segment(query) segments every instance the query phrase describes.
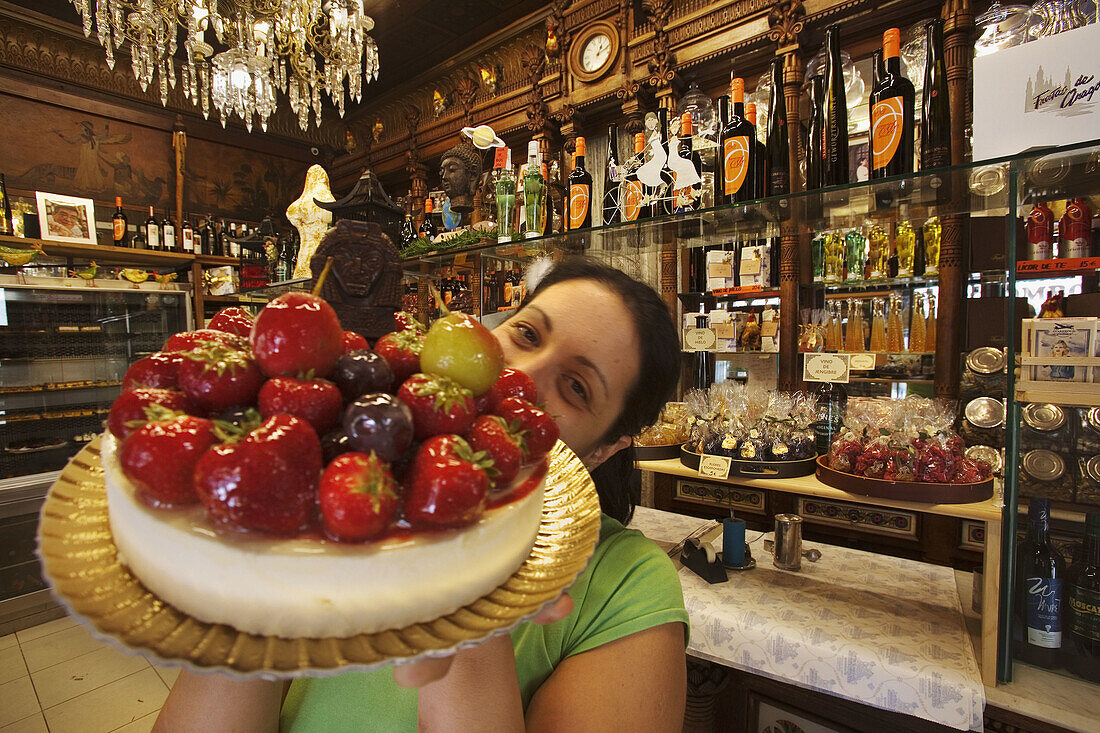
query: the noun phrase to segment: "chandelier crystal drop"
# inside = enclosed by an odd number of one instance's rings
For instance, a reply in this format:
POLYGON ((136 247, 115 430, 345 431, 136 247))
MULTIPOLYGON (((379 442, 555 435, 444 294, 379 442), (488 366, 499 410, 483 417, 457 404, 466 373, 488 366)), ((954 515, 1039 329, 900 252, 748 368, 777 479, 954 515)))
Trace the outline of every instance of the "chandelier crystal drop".
POLYGON ((349 100, 361 101, 363 82, 377 79, 379 70, 378 48, 370 34, 375 22, 363 12, 363 0, 70 0, 80 14, 85 37, 95 36, 104 49, 108 66, 114 68, 116 53, 128 43, 133 72, 143 92, 155 83, 162 105, 167 106, 168 94, 177 84, 176 65, 182 92, 208 118, 212 106, 223 126, 233 114, 241 118, 250 132, 256 118, 264 131, 278 104, 278 93, 285 94, 302 130, 321 121, 322 93, 326 93, 342 117, 349 100), (175 59, 179 36, 187 59, 175 59), (227 48, 216 51, 212 41, 227 48))

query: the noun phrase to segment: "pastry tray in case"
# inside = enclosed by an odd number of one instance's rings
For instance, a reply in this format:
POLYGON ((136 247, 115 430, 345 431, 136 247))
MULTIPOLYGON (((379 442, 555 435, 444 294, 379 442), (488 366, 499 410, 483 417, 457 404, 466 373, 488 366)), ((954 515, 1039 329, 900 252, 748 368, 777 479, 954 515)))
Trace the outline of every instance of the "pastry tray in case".
MULTIPOLYGON (((751 461, 731 458, 730 477, 739 476, 745 478, 794 478, 813 474, 816 466, 815 458, 811 458, 786 461, 751 461)), ((698 471, 702 455, 690 450, 686 444, 681 447, 680 454, 681 463, 685 466, 698 471)))

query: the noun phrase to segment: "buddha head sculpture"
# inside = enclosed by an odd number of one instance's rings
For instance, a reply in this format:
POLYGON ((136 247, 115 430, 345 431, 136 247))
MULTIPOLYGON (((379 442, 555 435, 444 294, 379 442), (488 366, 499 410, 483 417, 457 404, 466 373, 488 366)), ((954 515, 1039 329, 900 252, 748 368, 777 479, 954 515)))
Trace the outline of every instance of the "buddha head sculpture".
POLYGON ((473 201, 482 168, 482 156, 480 151, 468 142, 462 142, 444 153, 441 160, 440 174, 444 191, 450 199, 452 211, 464 214, 473 211, 473 201))

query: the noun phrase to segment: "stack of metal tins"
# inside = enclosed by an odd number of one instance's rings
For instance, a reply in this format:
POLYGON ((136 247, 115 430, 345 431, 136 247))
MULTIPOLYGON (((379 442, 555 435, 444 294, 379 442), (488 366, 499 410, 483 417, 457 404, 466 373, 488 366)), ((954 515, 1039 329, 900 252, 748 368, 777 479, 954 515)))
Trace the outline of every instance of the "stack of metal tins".
POLYGON ((1075 448, 1077 454, 1076 469, 1076 501, 1081 504, 1100 505, 1100 408, 1079 408, 1075 410, 1077 418, 1075 448))
POLYGON ((1042 403, 1030 403, 1023 408, 1020 438, 1021 472, 1019 478, 1019 492, 1021 496, 1034 496, 1045 497, 1055 501, 1070 502, 1075 501, 1076 477, 1076 456, 1073 450, 1074 423, 1067 419, 1066 411, 1057 405, 1042 403))
POLYGON ((966 358, 960 388, 963 413, 959 423, 959 431, 967 445, 966 456, 989 462, 995 476, 1003 476, 1005 433, 1005 395, 1006 387, 1005 354, 1000 348, 983 347, 971 351, 966 358))

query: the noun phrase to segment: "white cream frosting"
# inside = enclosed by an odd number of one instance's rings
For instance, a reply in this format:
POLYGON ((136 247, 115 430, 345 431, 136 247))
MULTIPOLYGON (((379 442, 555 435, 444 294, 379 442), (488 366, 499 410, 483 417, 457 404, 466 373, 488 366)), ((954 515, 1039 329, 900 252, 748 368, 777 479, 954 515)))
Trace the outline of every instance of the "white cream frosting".
POLYGON ((541 518, 544 482, 525 497, 487 511, 477 523, 463 529, 355 544, 303 538, 286 539, 215 528, 207 522, 202 506, 179 509, 154 509, 140 500, 132 483, 123 475, 116 455, 118 441, 105 432, 101 444, 111 528, 121 561, 159 598, 201 621, 225 624, 249 633, 290 638, 344 637, 398 628, 439 618, 475 601, 506 581, 527 557, 533 545, 541 518))

